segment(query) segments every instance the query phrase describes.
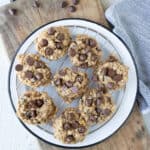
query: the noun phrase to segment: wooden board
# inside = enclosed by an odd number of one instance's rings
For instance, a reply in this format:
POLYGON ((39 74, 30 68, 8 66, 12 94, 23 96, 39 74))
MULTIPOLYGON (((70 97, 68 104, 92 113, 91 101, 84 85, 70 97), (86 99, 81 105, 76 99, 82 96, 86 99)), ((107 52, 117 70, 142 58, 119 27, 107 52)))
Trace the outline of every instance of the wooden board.
MULTIPOLYGON (((3 41, 5 45, 5 48, 8 54, 8 56, 11 60, 14 53, 22 41, 34 30, 41 25, 53 20, 64 18, 76 17, 80 18, 84 18, 92 20, 102 24, 108 27, 108 25, 104 17, 104 13, 101 4, 99 0, 80 0, 80 5, 77 5, 77 11, 74 13, 70 13, 65 9, 60 8, 61 0, 41 0, 41 6, 38 8, 32 8, 33 0, 17 0, 16 2, 0 8, 0 33, 2 36, 3 41), (11 16, 8 12, 8 8, 18 8, 17 16, 11 16)), ((150 139, 148 136, 143 124, 142 118, 138 110, 137 105, 129 118, 120 130, 110 138, 99 144, 87 149, 96 150, 148 150, 149 143, 150 139)), ((48 145, 39 140, 38 140, 42 150, 56 149, 60 149, 53 146, 48 145)))

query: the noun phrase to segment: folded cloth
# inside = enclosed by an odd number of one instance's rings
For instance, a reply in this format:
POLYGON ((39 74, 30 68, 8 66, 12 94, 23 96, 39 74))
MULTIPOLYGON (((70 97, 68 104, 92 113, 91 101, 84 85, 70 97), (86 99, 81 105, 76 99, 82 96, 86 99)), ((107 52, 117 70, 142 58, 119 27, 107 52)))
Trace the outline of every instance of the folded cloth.
POLYGON ((120 0, 120 1, 116 3, 106 10, 105 15, 109 22, 114 26, 113 31, 114 32, 127 44, 135 60, 137 67, 139 79, 139 88, 137 98, 140 109, 143 112, 141 113, 150 112, 150 0, 120 0))

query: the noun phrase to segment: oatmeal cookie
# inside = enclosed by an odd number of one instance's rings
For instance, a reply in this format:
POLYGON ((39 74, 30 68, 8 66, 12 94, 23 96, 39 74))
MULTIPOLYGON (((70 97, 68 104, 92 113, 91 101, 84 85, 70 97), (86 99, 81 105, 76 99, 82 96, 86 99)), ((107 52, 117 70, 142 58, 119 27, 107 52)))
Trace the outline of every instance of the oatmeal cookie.
POLYGON ((40 54, 50 60, 56 60, 64 56, 66 53, 70 43, 71 39, 68 29, 64 27, 52 27, 40 33, 35 42, 36 46, 36 48, 40 54))
POLYGON ((72 69, 68 68, 64 68, 58 72, 54 75, 53 82, 52 82, 54 86, 55 86, 58 93, 66 102, 71 103, 74 99, 79 97, 80 96, 86 91, 88 84, 88 78, 86 73, 79 71, 75 71, 72 69))
POLYGON ((82 97, 79 102, 79 109, 84 117, 90 126, 91 125, 101 122, 99 123, 101 123, 106 120, 108 120, 114 111, 115 110, 115 106, 114 105, 111 97, 109 93, 108 92, 104 93, 101 89, 97 89, 93 88, 91 89, 89 89, 82 97))
POLYGON ((25 92, 23 96, 21 96, 18 103, 17 114, 20 119, 24 122, 30 124, 39 124, 46 123, 51 120, 54 116, 57 110, 55 105, 52 100, 52 98, 50 98, 46 92, 28 91, 26 92, 25 92))
POLYGON ((86 121, 85 120, 77 108, 73 108, 69 107, 71 108, 66 108, 62 114, 55 120, 53 125, 54 129, 54 134, 55 138, 59 140, 64 143, 68 144, 80 142, 80 141, 84 140, 84 139, 86 135, 88 130, 86 121))
POLYGON ((26 85, 34 88, 37 87, 46 85, 50 83, 51 81, 51 72, 47 65, 42 61, 41 61, 39 56, 35 54, 22 54, 18 56, 19 62, 20 63, 16 65, 15 68, 17 75, 17 76, 22 83, 26 85))
POLYGON ((69 48, 68 51, 70 59, 73 64, 74 65, 79 67, 84 68, 92 67, 96 65, 100 59, 102 54, 102 51, 98 48, 98 44, 97 44, 96 40, 86 35, 78 35, 75 40, 71 43, 69 48))
POLYGON ((117 90, 123 88, 126 83, 128 79, 128 67, 124 65, 120 62, 119 61, 118 59, 113 56, 110 56, 108 60, 105 62, 101 64, 99 64, 95 73, 97 75, 97 79, 99 84, 103 84, 108 88, 111 90, 117 90))

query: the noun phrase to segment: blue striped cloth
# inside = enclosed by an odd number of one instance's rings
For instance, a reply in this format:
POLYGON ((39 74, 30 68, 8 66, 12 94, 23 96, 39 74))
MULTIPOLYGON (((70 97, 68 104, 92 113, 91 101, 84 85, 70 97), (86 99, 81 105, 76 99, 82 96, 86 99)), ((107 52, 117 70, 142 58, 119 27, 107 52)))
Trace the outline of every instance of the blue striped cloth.
POLYGON ((106 11, 105 15, 109 22, 114 26, 113 31, 114 32, 127 44, 130 49, 132 54, 135 59, 138 71, 139 79, 139 89, 137 98, 140 109, 143 113, 148 111, 149 113, 150 111, 150 0, 122 0, 117 3, 113 5, 109 8, 106 11))

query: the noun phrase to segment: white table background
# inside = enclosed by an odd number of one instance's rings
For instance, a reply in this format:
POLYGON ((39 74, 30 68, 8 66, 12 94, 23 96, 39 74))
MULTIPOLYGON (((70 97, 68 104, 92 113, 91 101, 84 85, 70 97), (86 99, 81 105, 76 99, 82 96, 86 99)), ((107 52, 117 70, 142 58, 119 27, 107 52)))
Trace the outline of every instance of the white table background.
MULTIPOLYGON (((33 136, 21 125, 16 117, 10 104, 10 101, 8 95, 7 85, 8 71, 10 63, 8 58, 5 52, 5 48, 0 34, 0 150, 50 150, 50 147, 49 147, 45 145, 41 146, 36 138, 33 136)), ((104 9, 105 9, 113 3, 120 0, 101 0, 104 7, 104 9)), ((9 2, 11 0, 0 0, 0 5, 2 5, 9 2)))

